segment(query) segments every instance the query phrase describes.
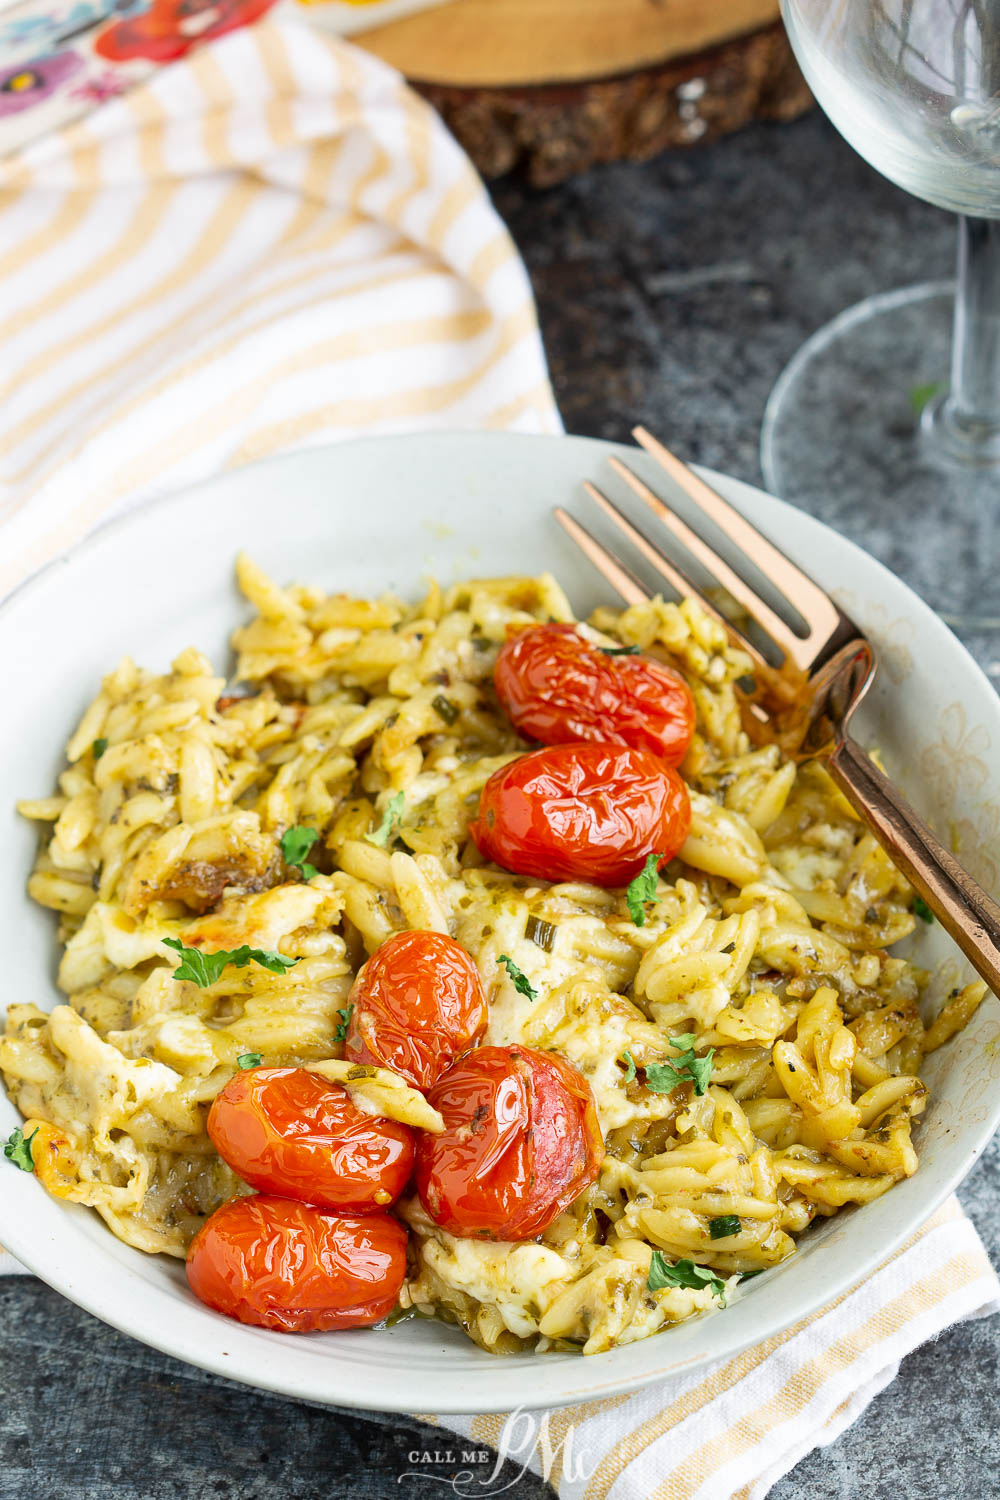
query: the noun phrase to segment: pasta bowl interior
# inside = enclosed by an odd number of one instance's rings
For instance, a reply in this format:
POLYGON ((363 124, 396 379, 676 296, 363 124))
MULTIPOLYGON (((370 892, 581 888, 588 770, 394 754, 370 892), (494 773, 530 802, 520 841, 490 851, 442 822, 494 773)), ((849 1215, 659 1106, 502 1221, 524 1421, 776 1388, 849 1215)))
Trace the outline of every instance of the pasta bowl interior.
MULTIPOLYGON (((233 585, 233 558, 242 547, 280 584, 296 580, 326 592, 417 601, 435 577, 445 592, 458 579, 553 574, 579 619, 614 601, 555 524, 552 505, 577 505, 581 480, 602 477, 612 445, 582 439, 448 434, 368 440, 276 460, 152 504, 105 528, 23 588, 0 611, 0 649, 8 727, 0 769, 0 807, 5 833, 0 885, 6 917, 7 1004, 49 1011, 57 1001, 55 921, 24 894, 38 835, 13 809, 18 798, 48 797, 64 764, 63 748, 104 677, 124 654, 158 674, 190 645, 207 655, 221 678, 231 672, 230 634, 253 613, 233 585)), ((621 1282, 596 1279, 583 1310, 566 1305, 566 1339, 546 1338, 544 1353, 518 1345, 497 1314, 479 1327, 480 1343, 511 1351, 498 1358, 439 1320, 412 1319, 389 1327, 290 1337, 228 1321, 193 1300, 178 1255, 147 1254, 115 1237, 92 1210, 47 1196, 31 1174, 6 1170, 0 1204, 0 1241, 59 1291, 127 1333, 180 1358, 266 1389, 317 1401, 394 1410, 489 1411, 572 1402, 621 1391, 736 1352, 807 1316, 889 1256, 967 1172, 995 1128, 1000 1107, 997 1001, 989 996, 961 1031, 919 1065, 930 1097, 912 1132, 920 1167, 879 1197, 856 1191, 836 1217, 785 1221, 803 1232, 791 1257, 777 1228, 766 1239, 763 1274, 748 1282, 729 1277, 724 1311, 708 1289, 692 1288, 640 1337, 582 1359, 565 1348, 612 1320, 621 1282)), ((829 589, 872 636, 881 671, 858 734, 978 878, 995 889, 1000 787, 991 752, 1000 739, 1000 704, 977 667, 934 615, 878 564, 810 518, 736 481, 717 478, 719 488, 829 589)), ((739 899, 740 836, 714 812, 726 799, 702 793, 696 803, 705 868, 734 883, 735 898, 701 934, 688 987, 708 986, 737 962, 752 923, 739 899)), ((623 1034, 576 995, 577 1019, 538 1043, 568 1052, 590 1075, 611 1141, 610 1095, 623 1098, 625 1064, 643 1041, 642 1018, 624 1009, 623 1034)), ((897 969, 860 959, 856 982, 905 999, 913 965, 932 973, 922 1001, 927 1022, 972 976, 937 926, 918 922, 897 969)), ((345 858, 355 932, 381 920, 361 899, 396 859, 391 878, 412 926, 433 925, 435 890, 422 884, 420 860, 363 843, 362 825, 345 858)), ((585 893, 573 920, 599 935, 583 958, 630 985, 636 969, 622 953, 634 939, 620 896, 590 920, 585 893)), ((745 795, 761 826, 775 824, 783 791, 770 769, 745 795)), ((678 977, 640 978, 661 1030, 671 1031, 678 977)), ((891 942, 905 927, 890 881, 864 917, 891 942)), ((838 1011, 830 991, 809 983, 789 993, 819 1027, 838 1011)), ((326 991, 344 1005, 351 978, 341 947, 314 946, 309 962, 334 954, 326 991)), ((751 997, 724 1024, 774 1029, 777 1000, 751 997)), ((519 968, 544 987, 551 937, 516 951, 519 968)), ((505 1294, 508 1304, 538 1300, 538 1266, 526 1261, 505 1294)), ((43 1075, 25 1022, 21 1100, 35 1098, 43 1075)), ((745 1112, 761 1135, 780 1142, 781 1122, 766 1099, 745 1112)), ((868 1183, 910 1136, 901 1144, 891 1132, 869 1145, 868 1183)), ((286 887, 295 900, 336 905, 344 897, 321 882, 286 887)), ((701 712, 722 714, 724 703, 701 650, 701 712)), ((449 681, 443 731, 455 711, 475 712, 475 693, 449 681)), ((814 864, 797 849, 789 886, 804 890, 823 859, 818 843, 814 864)), ((159 1067, 190 1045, 177 1030, 157 1032, 159 1067)), ((671 1164, 647 1155, 635 1168, 664 1171, 660 1209, 671 1215, 671 1164)), ((680 925, 698 892, 679 886, 663 903, 680 925)), ((844 912, 812 896, 812 921, 834 931, 844 912)), ((519 1004, 506 974, 490 990, 498 1014, 519 1004)), ((716 1038, 720 1082, 746 1077, 726 1056, 724 1029, 716 1038)), ((176 1202, 149 1230, 148 1248, 179 1225, 176 1202)), ((266 629, 245 639, 245 652, 265 657, 275 644, 266 629)), ((544 590, 525 602, 542 618, 564 607, 544 590)), ((1 1099, 0 1131, 6 1137, 21 1121, 9 1098, 1 1099)), ((93 1045, 81 1028, 61 1041, 67 1052, 93 1045)), ((86 1057, 81 1051, 71 1089, 86 1094, 86 1057)), ((500 959, 489 943, 476 957, 494 975, 500 959)), ((237 946, 220 927, 205 947, 237 946)), ((75 943, 84 989, 91 958, 75 943)), ((501 931, 505 950, 525 937, 508 926, 501 931)), ((744 1199, 752 1219, 757 1187, 747 1178, 744 1199)), ((443 1252, 436 1269, 463 1285, 443 1252)), ((198 879, 207 861, 192 855, 188 877, 198 879)), ((202 922, 220 921, 209 892, 202 922)), ((721 1275, 740 1269, 717 1255, 721 1275)))

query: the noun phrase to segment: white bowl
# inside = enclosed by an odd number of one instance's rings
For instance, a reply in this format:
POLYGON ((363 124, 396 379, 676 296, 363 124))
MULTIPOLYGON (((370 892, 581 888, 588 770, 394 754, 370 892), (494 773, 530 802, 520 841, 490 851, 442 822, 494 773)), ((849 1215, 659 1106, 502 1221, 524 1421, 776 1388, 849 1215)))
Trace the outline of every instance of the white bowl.
MULTIPOLYGON (((20 589, 0 611, 0 677, 6 730, 0 768, 0 909, 5 915, 4 994, 48 1008, 55 1000, 56 937, 53 917, 29 902, 23 889, 35 848, 35 830, 14 814, 15 797, 48 794, 61 764, 60 749, 105 672, 124 652, 161 671, 180 647, 194 643, 225 663, 229 630, 246 614, 232 582, 233 553, 242 544, 275 575, 368 595, 390 588, 413 594, 425 578, 554 570, 581 614, 611 597, 551 517, 552 505, 580 506, 580 481, 589 476, 615 485, 605 462, 617 445, 582 439, 470 433, 368 439, 273 460, 151 504, 110 525, 20 589)), ((481 1412, 565 1403, 611 1395, 737 1352, 803 1318, 859 1280, 918 1227, 971 1168, 1000 1119, 1000 1007, 991 996, 964 1032, 930 1060, 931 1103, 917 1134, 920 1171, 879 1200, 810 1231, 793 1260, 754 1281, 730 1308, 606 1354, 490 1357, 444 1324, 411 1321, 391 1329, 291 1337, 239 1325, 207 1310, 188 1291, 180 1262, 146 1256, 119 1243, 95 1214, 51 1200, 32 1177, 1 1165, 0 1242, 58 1291, 115 1327, 182 1360, 268 1390, 318 1402, 400 1411, 481 1412)), ((881 749, 890 772, 986 886, 996 887, 1000 777, 991 749, 1000 745, 1000 703, 977 666, 934 614, 876 561, 808 516, 736 481, 714 475, 717 486, 834 594, 872 635, 882 667, 864 719, 863 738, 881 749)), ((956 951, 935 925, 919 933, 919 961, 936 968, 941 986, 965 971, 956 951)), ((0 1099, 0 1139, 19 1122, 6 1098, 0 1099)))

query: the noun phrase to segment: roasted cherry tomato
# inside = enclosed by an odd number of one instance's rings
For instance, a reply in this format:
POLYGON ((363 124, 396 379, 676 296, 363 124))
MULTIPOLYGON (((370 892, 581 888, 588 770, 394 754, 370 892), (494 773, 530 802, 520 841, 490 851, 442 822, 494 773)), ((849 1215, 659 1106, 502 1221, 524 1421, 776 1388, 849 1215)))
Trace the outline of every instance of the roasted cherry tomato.
POLYGON ((421 1200, 431 1217, 451 1235, 509 1241, 535 1238, 596 1178, 605 1153, 592 1092, 584 1076, 559 1056, 515 1045, 478 1048, 459 1060, 427 1095, 445 1119, 445 1131, 421 1136, 417 1148, 416 1180, 421 1200))
POLYGON ((695 705, 689 686, 676 671, 642 654, 613 656, 590 644, 572 624, 554 623, 521 629, 504 644, 495 663, 494 682, 500 702, 513 724, 525 737, 552 745, 578 741, 621 743, 652 752, 673 767, 680 764, 687 751, 695 728, 695 705))
POLYGON ((344 1088, 300 1067, 253 1068, 235 1074, 213 1102, 207 1121, 208 1134, 220 1155, 254 1189, 349 1213, 362 1213, 386 1206, 402 1193, 412 1170, 414 1148, 412 1132, 401 1123, 361 1112, 344 1088))
POLYGON ((288 1199, 258 1195, 229 1200, 208 1219, 189 1248, 186 1267, 189 1284, 196 1295, 209 1306, 244 1323, 291 1332, 338 1329, 375 1324, 388 1314, 395 1304, 406 1270, 406 1231, 398 1221, 381 1212, 354 1217, 337 1215, 288 1199))
POLYGON ((469 830, 483 856, 516 873, 554 881, 580 880, 611 887, 627 884, 642 868, 649 854, 658 853, 669 859, 683 846, 691 823, 688 790, 677 772, 649 753, 626 746, 581 743, 540 749, 505 765, 490 777, 482 792, 477 816, 469 830))
POLYGON ((412 931, 399 934, 386 941, 360 970, 351 993, 352 1008, 344 1050, 350 1060, 391 1068, 418 1089, 425 1089, 481 1037, 487 1022, 487 1005, 478 970, 467 952, 450 937, 431 931, 412 931))

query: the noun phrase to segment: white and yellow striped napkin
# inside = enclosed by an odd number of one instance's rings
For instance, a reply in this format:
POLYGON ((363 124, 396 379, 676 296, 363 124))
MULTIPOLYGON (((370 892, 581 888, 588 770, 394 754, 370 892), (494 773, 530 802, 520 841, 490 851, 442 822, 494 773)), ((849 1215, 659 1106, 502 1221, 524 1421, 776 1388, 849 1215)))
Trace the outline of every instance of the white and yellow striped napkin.
MULTIPOLYGON (((355 434, 432 426, 559 430, 525 270, 473 170, 436 117, 390 70, 347 45, 292 23, 273 22, 228 37, 155 74, 145 86, 0 165, 0 597, 112 512, 148 496, 275 452, 355 434)), ((1000 1288, 972 1225, 953 1201, 885 1267, 815 1317, 733 1360, 638 1393, 552 1413, 448 1418, 447 1425, 546 1475, 566 1500, 756 1500, 811 1447, 831 1441, 895 1375, 901 1356, 954 1321, 998 1309, 1000 1288)), ((0 1271, 19 1269, 0 1255, 0 1271)))
POLYGON ((434 113, 388 68, 349 45, 293 22, 239 31, 156 73, 146 85, 0 163, 0 595, 119 506, 272 453, 354 434, 432 426, 559 430, 525 269, 473 169, 434 113))
POLYGON ((953 1197, 893 1256, 872 1275, 808 1319, 736 1357, 623 1396, 552 1410, 436 1419, 475 1442, 491 1444, 508 1460, 549 1480, 562 1500, 763 1500, 772 1486, 811 1450, 832 1443, 897 1375, 901 1358, 954 1323, 1000 1311, 1000 1286, 975 1229, 953 1197))

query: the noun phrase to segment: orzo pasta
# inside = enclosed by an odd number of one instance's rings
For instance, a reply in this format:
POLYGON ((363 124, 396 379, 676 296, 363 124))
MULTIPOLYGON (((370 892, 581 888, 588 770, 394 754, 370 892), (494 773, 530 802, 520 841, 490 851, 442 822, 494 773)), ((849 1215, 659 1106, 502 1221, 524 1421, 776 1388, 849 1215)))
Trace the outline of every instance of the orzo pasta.
POLYGON ((490 1007, 484 1042, 556 1051, 588 1079, 607 1147, 598 1178, 538 1239, 515 1244, 456 1238, 439 1229, 415 1196, 398 1205, 410 1233, 410 1263, 400 1307, 457 1321, 484 1349, 604 1348, 636 1340, 720 1302, 741 1276, 782 1262, 813 1219, 871 1201, 917 1168, 912 1129, 926 1102, 920 1061, 969 1017, 985 987, 967 985, 928 1030, 917 1007, 925 975, 889 949, 913 929, 913 893, 818 765, 785 759, 777 747, 752 748, 743 731, 735 684, 750 666, 692 600, 597 611, 584 629, 595 642, 636 647, 683 672, 695 696, 698 729, 681 769, 690 791, 693 822, 679 856, 653 878, 640 926, 623 890, 519 877, 484 862, 467 830, 488 777, 527 748, 498 707, 491 670, 510 626, 574 617, 551 576, 476 580, 430 590, 415 607, 390 596, 367 600, 275 583, 244 556, 237 577, 257 616, 236 631, 232 686, 190 647, 160 677, 125 660, 109 675, 72 736, 56 794, 20 804, 45 830, 29 893, 60 914, 59 986, 67 998, 50 1013, 12 1003, 0 1049, 0 1069, 34 1139, 34 1169, 51 1194, 95 1208, 124 1242, 181 1257, 208 1214, 248 1188, 217 1156, 205 1129, 208 1107, 244 1058, 311 1066, 353 1089, 361 1108, 425 1129, 441 1128, 424 1096, 390 1071, 351 1068, 342 1056, 348 998, 357 968, 393 934, 411 928, 450 934, 476 961, 490 1007), (178 955, 166 940, 211 952, 251 947, 298 961, 281 973, 246 961, 202 985, 173 977, 178 955), (308 876, 282 856, 282 836, 291 828, 316 830, 308 876), (654 1267, 681 1260, 714 1274, 659 1286, 654 1267), (684 1070, 683 1057, 698 1059, 703 1088, 656 1084, 684 1070))

